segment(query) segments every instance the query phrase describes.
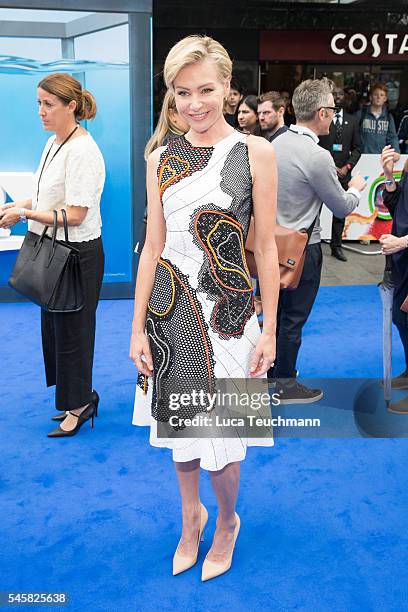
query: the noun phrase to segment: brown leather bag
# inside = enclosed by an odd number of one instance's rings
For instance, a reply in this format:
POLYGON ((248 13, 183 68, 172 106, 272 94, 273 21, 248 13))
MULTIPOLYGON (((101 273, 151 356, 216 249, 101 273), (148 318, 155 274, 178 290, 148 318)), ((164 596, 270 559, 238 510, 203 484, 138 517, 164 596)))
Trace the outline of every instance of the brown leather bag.
MULTIPOLYGON (((305 256, 305 250, 308 240, 314 225, 314 222, 308 233, 306 230, 299 231, 287 228, 276 224, 275 237, 278 253, 280 276, 280 289, 297 289, 303 269, 305 256)), ((257 278, 258 276, 254 254, 254 240, 255 236, 254 227, 254 219, 252 215, 245 247, 246 260, 251 277, 257 278)))

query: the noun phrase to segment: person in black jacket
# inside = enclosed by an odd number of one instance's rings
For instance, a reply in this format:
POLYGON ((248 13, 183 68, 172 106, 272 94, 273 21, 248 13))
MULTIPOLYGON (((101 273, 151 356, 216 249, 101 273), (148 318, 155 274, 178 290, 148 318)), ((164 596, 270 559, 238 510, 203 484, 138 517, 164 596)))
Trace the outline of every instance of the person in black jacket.
POLYGON ((406 110, 401 120, 398 131, 398 136, 400 149, 403 154, 408 153, 408 110, 406 110))
MULTIPOLYGON (((329 151, 332 156, 335 163, 339 180, 343 188, 347 191, 349 182, 351 178, 351 170, 357 163, 361 155, 361 147, 358 122, 353 116, 345 112, 344 107, 344 92, 340 87, 336 87, 333 93, 336 109, 330 128, 329 135, 320 137, 319 144, 324 148, 329 151)), ((348 261, 342 248, 342 235, 345 223, 345 218, 341 219, 333 216, 331 242, 331 251, 333 256, 340 261, 348 261)))
MULTIPOLYGON (((394 167, 395 151, 391 146, 387 145, 380 156, 385 178, 385 189, 383 193, 383 201, 393 217, 392 234, 385 234, 380 237, 380 242, 382 246, 382 250, 385 255, 392 255, 392 276, 394 285, 393 304, 393 321, 399 332, 405 355, 406 370, 392 380, 392 387, 399 389, 408 389, 408 314, 400 309, 408 294, 408 160, 405 165, 399 184, 396 184, 393 174, 394 167)), ((393 412, 402 413, 408 413, 408 397, 395 403, 388 408, 393 412)))
POLYGON ((237 119, 237 112, 238 106, 240 102, 243 98, 243 89, 241 85, 234 77, 231 81, 229 94, 224 104, 224 116, 226 120, 232 127, 236 128, 238 124, 237 119))

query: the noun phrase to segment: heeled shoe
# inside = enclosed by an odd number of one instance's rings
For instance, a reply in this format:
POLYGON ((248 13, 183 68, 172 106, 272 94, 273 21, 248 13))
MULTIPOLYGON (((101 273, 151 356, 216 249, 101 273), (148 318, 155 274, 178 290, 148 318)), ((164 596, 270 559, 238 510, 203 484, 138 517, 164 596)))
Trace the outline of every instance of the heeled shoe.
POLYGON ((56 421, 63 421, 66 417, 68 415, 68 411, 60 411, 53 416, 52 415, 51 420, 56 421))
POLYGON ((96 414, 97 410, 95 404, 91 403, 78 415, 76 415, 71 412, 69 413, 78 418, 76 426, 72 430, 66 431, 62 429, 60 425, 56 428, 48 433, 47 436, 51 438, 62 437, 68 437, 76 435, 82 426, 86 421, 91 420, 91 428, 94 429, 94 418, 96 414))
MULTIPOLYGON (((93 389, 91 396, 91 403, 95 404, 96 409, 95 414, 95 416, 98 416, 98 411, 99 397, 98 393, 94 390, 93 389)), ((68 415, 68 411, 62 411, 64 412, 59 412, 52 417, 51 416, 51 420, 56 421, 63 421, 66 417, 68 415)))
POLYGON ((192 557, 188 556, 181 555, 179 552, 179 547, 178 545, 173 558, 173 575, 179 574, 189 569, 195 565, 197 561, 198 553, 199 546, 200 542, 204 540, 203 532, 205 527, 208 520, 208 513, 204 505, 200 501, 200 523, 197 541, 197 545, 195 553, 192 557))
POLYGON ((221 563, 217 563, 209 561, 206 556, 203 564, 202 571, 202 582, 216 577, 228 571, 231 567, 233 554, 236 542, 240 528, 240 519, 237 513, 235 513, 236 521, 236 525, 234 530, 233 541, 233 547, 230 555, 227 560, 221 563))

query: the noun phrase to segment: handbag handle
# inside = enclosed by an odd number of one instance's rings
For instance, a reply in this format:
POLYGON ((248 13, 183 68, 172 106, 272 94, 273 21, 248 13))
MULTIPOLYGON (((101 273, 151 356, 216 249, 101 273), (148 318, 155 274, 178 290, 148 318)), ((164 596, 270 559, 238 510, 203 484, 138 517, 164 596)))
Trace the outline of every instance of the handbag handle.
MULTIPOLYGON (((54 256, 56 247, 55 243, 57 234, 58 224, 58 212, 55 210, 53 210, 53 230, 51 239, 52 241, 50 255, 46 267, 50 267, 49 266, 54 256)), ((41 248, 47 231, 50 226, 45 226, 43 231, 37 243, 37 247, 34 253, 33 260, 35 260, 41 248)), ((66 213, 65 209, 61 209, 61 211, 63 222, 65 241, 68 242, 68 226, 66 213)))
MULTIPOLYGON (((36 248, 34 252, 34 254, 32 258, 33 262, 37 257, 39 252, 42 246, 46 233, 50 226, 46 225, 44 228, 42 233, 40 237, 36 243, 36 248)), ((55 241, 57 229, 57 211, 53 211, 54 215, 53 223, 52 246, 52 253, 55 247, 55 241)))
MULTIPOLYGON (((55 210, 53 211, 54 215, 53 225, 52 244, 51 253, 48 261, 45 267, 49 267, 51 263, 55 253, 56 245, 55 246, 57 231, 57 226, 58 212, 55 210)), ((62 218, 63 222, 64 232, 65 241, 68 242, 68 228, 67 217, 65 209, 61 209, 62 218)))
POLYGON ((65 209, 61 209, 62 217, 63 221, 64 233, 65 237, 65 241, 68 242, 68 228, 67 217, 65 209))
POLYGON ((58 214, 56 210, 53 210, 53 228, 52 239, 51 250, 49 258, 47 263, 46 265, 47 269, 51 263, 55 253, 56 245, 55 246, 57 231, 57 222, 58 214))

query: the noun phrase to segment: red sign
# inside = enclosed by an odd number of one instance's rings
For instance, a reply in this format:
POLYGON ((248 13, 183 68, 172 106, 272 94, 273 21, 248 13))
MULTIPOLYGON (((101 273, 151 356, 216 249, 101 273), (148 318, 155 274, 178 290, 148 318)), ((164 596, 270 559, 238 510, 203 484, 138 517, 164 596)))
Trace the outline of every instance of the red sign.
POLYGON ((369 33, 338 31, 286 31, 282 30, 274 31, 261 31, 260 40, 260 60, 300 62, 304 61, 327 62, 352 62, 377 63, 391 61, 395 62, 406 61, 408 57, 408 34, 400 33, 373 32, 369 33))

